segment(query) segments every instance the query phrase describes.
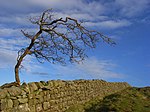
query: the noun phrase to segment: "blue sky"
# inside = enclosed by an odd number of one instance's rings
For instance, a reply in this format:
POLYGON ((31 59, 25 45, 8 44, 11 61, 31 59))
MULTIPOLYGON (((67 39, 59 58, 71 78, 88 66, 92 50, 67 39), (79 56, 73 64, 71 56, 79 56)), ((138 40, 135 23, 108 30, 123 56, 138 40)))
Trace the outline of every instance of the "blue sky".
POLYGON ((55 17, 57 18, 69 16, 84 21, 84 26, 91 29, 95 29, 111 37, 116 41, 117 45, 112 47, 102 42, 97 44, 97 49, 87 50, 88 58, 81 64, 76 64, 64 66, 47 63, 41 64, 36 61, 33 57, 27 56, 23 62, 23 69, 21 69, 20 74, 21 82, 28 82, 44 80, 45 81, 53 79, 62 79, 66 80, 81 79, 103 79, 107 81, 117 81, 121 82, 123 81, 127 82, 133 86, 150 86, 150 49, 150 1, 148 0, 107 0, 21 0, 14 0, 11 3, 9 0, 1 1, 0 8, 0 85, 5 83, 14 81, 14 66, 16 62, 17 52, 21 48, 26 46, 30 42, 21 34, 20 30, 25 29, 30 32, 35 32, 38 30, 36 26, 32 25, 27 18, 39 15, 45 10, 49 8, 53 8, 55 17))

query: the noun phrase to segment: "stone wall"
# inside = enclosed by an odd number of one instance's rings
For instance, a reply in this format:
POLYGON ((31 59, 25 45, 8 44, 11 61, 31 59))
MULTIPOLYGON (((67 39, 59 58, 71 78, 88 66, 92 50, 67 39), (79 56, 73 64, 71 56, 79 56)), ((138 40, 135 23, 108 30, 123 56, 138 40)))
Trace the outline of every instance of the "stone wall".
POLYGON ((67 109, 74 104, 77 104, 84 103, 96 97, 103 97, 105 96, 124 89, 128 87, 130 87, 130 85, 124 82, 122 83, 112 83, 101 80, 76 80, 72 81, 54 80, 56 81, 53 80, 46 82, 43 81, 39 82, 34 82, 26 84, 26 83, 23 84, 19 87, 12 87, 8 88, 0 89, 0 112, 63 112, 67 109))

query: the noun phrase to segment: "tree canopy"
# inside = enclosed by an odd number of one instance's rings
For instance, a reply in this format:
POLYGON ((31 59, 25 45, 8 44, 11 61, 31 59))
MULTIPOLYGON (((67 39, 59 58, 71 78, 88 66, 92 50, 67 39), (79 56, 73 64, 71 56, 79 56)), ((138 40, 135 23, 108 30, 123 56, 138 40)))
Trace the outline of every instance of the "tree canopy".
POLYGON ((102 41, 112 45, 116 43, 110 38, 102 34, 101 32, 93 30, 89 30, 81 24, 83 23, 81 22, 80 22, 74 18, 69 17, 61 18, 63 17, 57 18, 56 19, 54 14, 53 16, 52 9, 49 9, 45 11, 40 15, 35 17, 30 18, 31 23, 37 25, 38 25, 39 29, 38 30, 35 34, 28 32, 26 32, 22 30, 23 35, 29 39, 30 39, 30 43, 29 44, 26 48, 22 48, 22 49, 18 51, 17 63, 15 67, 15 73, 16 81, 20 86, 19 71, 19 66, 20 68, 22 62, 26 55, 30 55, 35 56, 38 61, 41 62, 47 61, 51 63, 55 63, 66 64, 66 62, 71 62, 71 63, 83 61, 87 56, 85 50, 87 48, 95 48, 97 43, 97 42, 102 41))

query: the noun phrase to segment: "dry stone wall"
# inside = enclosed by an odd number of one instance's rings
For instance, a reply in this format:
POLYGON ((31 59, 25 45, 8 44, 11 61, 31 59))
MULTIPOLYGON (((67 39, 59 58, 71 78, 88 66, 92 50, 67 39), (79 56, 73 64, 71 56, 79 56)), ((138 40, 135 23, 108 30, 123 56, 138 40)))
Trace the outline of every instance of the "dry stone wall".
POLYGON ((96 97, 102 97, 102 98, 107 95, 111 94, 124 89, 131 86, 129 84, 124 82, 120 83, 112 83, 101 80, 76 80, 72 81, 54 80, 50 80, 52 81, 43 82, 45 81, 38 82, 34 82, 26 84, 26 83, 23 84, 19 87, 12 87, 8 88, 0 89, 0 112, 63 112, 71 106, 75 104, 81 104, 86 102, 96 97))

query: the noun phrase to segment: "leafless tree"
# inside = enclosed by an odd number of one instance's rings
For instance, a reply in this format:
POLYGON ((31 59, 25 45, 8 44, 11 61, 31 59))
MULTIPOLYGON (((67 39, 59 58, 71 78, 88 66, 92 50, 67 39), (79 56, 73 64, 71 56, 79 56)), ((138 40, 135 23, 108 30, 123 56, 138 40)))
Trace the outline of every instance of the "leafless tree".
POLYGON ((79 22, 75 19, 70 17, 60 18, 56 19, 52 13, 52 9, 49 9, 45 11, 40 16, 36 17, 30 18, 31 23, 39 26, 39 31, 36 32, 38 33, 33 34, 23 31, 21 32, 25 35, 24 36, 31 40, 30 41, 29 46, 18 51, 18 54, 17 63, 15 66, 15 75, 16 83, 20 86, 19 69, 20 67, 22 62, 25 57, 25 56, 30 55, 35 56, 38 61, 41 62, 45 61, 45 60, 52 63, 57 63, 66 64, 66 62, 70 62, 72 63, 77 62, 77 63, 81 61, 86 57, 85 50, 87 47, 91 48, 95 48, 98 41, 103 41, 109 44, 115 44, 115 42, 111 39, 108 37, 97 31, 93 30, 89 30, 84 27, 81 22, 79 22))

